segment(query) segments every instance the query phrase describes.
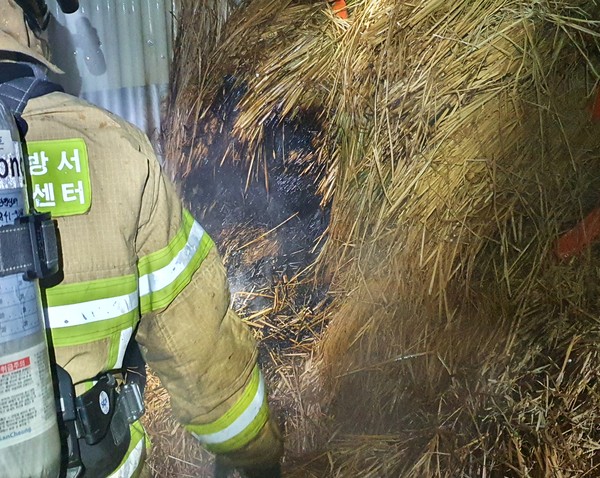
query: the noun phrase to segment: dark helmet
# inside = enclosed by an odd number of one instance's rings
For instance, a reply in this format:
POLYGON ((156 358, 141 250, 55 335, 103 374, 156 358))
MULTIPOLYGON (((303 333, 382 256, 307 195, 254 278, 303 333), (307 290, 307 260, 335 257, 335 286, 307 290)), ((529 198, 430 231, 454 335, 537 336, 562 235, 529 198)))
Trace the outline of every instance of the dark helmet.
MULTIPOLYGON (((29 26, 34 33, 38 35, 47 27, 49 20, 49 12, 45 0, 15 0, 18 5, 22 8, 29 26)), ((78 8, 79 4, 78 0, 57 0, 61 10, 65 13, 74 13, 78 8)))
MULTIPOLYGON (((0 58, 14 59, 14 55, 22 55, 32 58, 56 71, 61 71, 47 59, 42 48, 42 42, 39 37, 48 24, 49 14, 47 6, 44 0, 0 0, 0 58)), ((78 6, 78 0, 61 0, 60 5, 64 12, 75 11, 78 6)))

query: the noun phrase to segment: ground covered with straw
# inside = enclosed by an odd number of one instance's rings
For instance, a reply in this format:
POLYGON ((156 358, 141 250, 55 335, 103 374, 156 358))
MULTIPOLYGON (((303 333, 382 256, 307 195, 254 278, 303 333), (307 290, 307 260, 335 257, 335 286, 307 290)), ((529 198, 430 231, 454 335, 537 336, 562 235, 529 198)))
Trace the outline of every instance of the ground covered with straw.
MULTIPOLYGON (((270 159, 264 146, 271 126, 310 117, 315 130, 309 148, 300 154, 282 154, 284 165, 311 177, 316 186, 314 194, 330 214, 327 232, 310 249, 312 266, 270 276, 270 282, 239 291, 237 304, 260 340, 275 408, 285 421, 286 442, 285 472, 287 477, 600 477, 600 449, 598 376, 600 372, 600 247, 592 244, 566 259, 556 256, 556 240, 599 205, 600 125, 593 110, 600 70, 599 30, 600 6, 591 1, 459 0, 346 0, 347 19, 341 18, 327 1, 251 0, 238 7, 223 0, 182 1, 171 98, 167 110, 164 149, 168 167, 193 211, 206 215, 191 192, 204 187, 195 172, 207 165, 235 164, 246 172, 245 187, 254 182, 268 183, 270 159), (235 95, 234 107, 224 110, 214 105, 225 89, 235 95), (312 287, 329 291, 315 301, 306 291, 312 287), (243 299, 261 296, 260 308, 243 299)), ((273 226, 247 224, 254 231, 242 245, 220 237, 221 252, 251 249, 270 239, 273 226)), ((262 250, 276 255, 278 249, 267 244, 262 250)), ((248 267, 251 258, 229 270, 248 267)))

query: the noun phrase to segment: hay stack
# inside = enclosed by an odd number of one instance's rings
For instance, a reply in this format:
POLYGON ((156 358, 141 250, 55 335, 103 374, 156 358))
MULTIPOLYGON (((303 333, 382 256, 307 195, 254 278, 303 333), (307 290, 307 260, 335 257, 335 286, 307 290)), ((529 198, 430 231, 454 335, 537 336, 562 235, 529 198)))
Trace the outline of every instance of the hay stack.
MULTIPOLYGON (((212 55, 202 61, 212 68, 191 91, 174 99, 172 111, 192 112, 184 123, 190 132, 203 121, 225 75, 233 75, 246 88, 230 135, 250 151, 259 152, 266 121, 316 109, 323 129, 318 154, 305 167, 325 166, 320 186, 324 204, 332 205, 332 222, 319 265, 331 275, 335 301, 323 312, 332 319, 317 348, 320 357, 303 392, 320 390, 312 405, 325 412, 326 435, 299 439, 291 446, 325 460, 295 468, 295 476, 381 477, 536 476, 597 476, 599 463, 598 400, 599 348, 599 250, 593 247, 569 263, 557 262, 551 252, 555 239, 597 205, 599 185, 600 129, 588 112, 599 76, 598 21, 600 9, 594 2, 501 0, 443 1, 349 0, 349 20, 338 19, 326 1, 252 0, 230 19, 212 55)), ((207 137, 172 135, 166 151, 172 151, 181 182, 201 156, 211 129, 203 129, 207 137)), ((248 168, 260 166, 260 156, 250 154, 248 168)), ((191 65, 179 62, 180 71, 191 65)))
MULTIPOLYGON (((210 66, 206 61, 220 40, 225 22, 238 3, 234 0, 177 0, 174 4, 176 13, 174 21, 176 36, 173 52, 174 60, 170 82, 170 92, 162 127, 164 134, 161 142, 169 158, 179 157, 187 152, 189 145, 194 142, 196 130, 193 125, 197 123, 199 104, 199 98, 193 96, 198 90, 203 88, 203 83, 210 72, 210 66), (187 125, 192 125, 192 129, 186 129, 187 125)), ((168 160, 164 166, 168 171, 172 163, 168 160)))

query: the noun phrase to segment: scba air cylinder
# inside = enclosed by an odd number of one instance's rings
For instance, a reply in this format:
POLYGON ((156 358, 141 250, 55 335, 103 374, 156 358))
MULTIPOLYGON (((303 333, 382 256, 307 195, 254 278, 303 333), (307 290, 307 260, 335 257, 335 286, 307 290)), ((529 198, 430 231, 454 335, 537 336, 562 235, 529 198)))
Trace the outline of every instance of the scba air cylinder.
MULTIPOLYGON (((24 279, 23 272, 0 277, 0 476, 14 478, 55 478, 59 476, 61 453, 54 394, 38 281, 24 279)), ((17 127, 13 117, 0 100, 0 163, 6 166, 0 175, 0 226, 13 225, 15 220, 29 213, 25 178, 23 172, 24 165, 17 127)), ((3 256, 11 251, 0 251, 3 256)))

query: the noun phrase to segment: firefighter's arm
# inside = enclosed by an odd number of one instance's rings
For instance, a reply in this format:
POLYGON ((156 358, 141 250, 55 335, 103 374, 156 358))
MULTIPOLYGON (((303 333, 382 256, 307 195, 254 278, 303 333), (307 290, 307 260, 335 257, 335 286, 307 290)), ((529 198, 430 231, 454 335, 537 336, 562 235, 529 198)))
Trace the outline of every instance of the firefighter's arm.
POLYGON ((269 466, 278 462, 282 451, 281 439, 270 417, 264 380, 256 361, 256 346, 248 329, 231 309, 226 273, 212 241, 188 212, 183 209, 173 188, 151 164, 146 198, 140 214, 140 226, 137 241, 139 260, 141 320, 137 336, 147 362, 169 392, 174 414, 209 450, 229 458, 232 464, 240 467, 269 466))

